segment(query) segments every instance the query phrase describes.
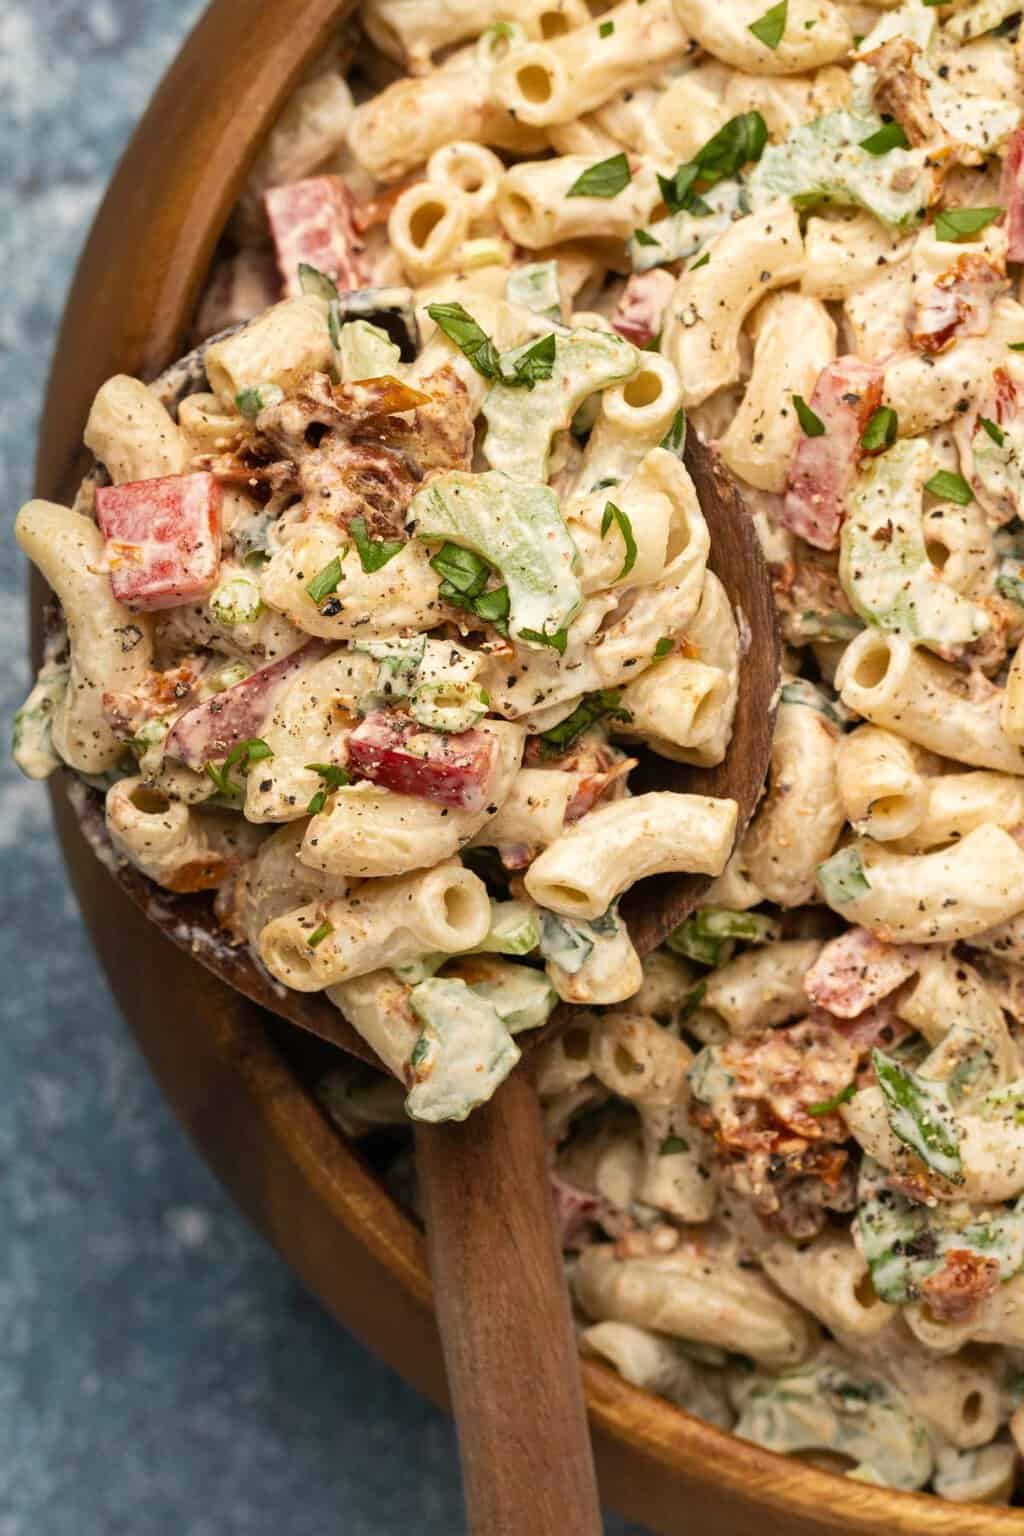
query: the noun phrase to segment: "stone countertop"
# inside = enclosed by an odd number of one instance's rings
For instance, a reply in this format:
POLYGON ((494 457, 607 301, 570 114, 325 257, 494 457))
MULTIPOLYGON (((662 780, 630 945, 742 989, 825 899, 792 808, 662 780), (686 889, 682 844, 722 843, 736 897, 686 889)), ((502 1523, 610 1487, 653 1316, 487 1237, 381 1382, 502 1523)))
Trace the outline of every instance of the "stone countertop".
MULTIPOLYGON (((0 1536, 303 1536, 455 1533, 462 1525, 452 1427, 331 1321, 237 1214, 164 1105, 107 993, 64 882, 42 788, 21 779, 5 759, 0 770, 0 1062, 0 1253, 0 1424, 0 1536)), ((202 3, 193 0, 5 0, 0 12, 0 149, 12 175, 0 182, 0 240, 6 295, 0 322, 0 445, 7 523, 29 491, 37 415, 64 295, 82 238, 131 127, 202 3)), ((0 713, 7 722, 25 692, 23 564, 8 533, 0 545, 0 713)), ((626 1536, 630 1527, 610 1517, 607 1531, 626 1536)))

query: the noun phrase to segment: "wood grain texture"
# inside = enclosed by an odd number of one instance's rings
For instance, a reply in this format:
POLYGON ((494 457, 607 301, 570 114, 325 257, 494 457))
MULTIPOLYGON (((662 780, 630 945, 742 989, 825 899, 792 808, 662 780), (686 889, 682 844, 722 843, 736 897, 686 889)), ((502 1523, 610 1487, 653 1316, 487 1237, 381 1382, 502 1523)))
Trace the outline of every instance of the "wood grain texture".
POLYGON ((416 1127, 417 1166, 424 1198, 429 1262, 458 1430, 466 1501, 472 1530, 484 1536, 600 1536, 601 1522, 572 1322, 548 1188, 544 1141, 537 1095, 523 1073, 516 1074, 464 1124, 416 1127))

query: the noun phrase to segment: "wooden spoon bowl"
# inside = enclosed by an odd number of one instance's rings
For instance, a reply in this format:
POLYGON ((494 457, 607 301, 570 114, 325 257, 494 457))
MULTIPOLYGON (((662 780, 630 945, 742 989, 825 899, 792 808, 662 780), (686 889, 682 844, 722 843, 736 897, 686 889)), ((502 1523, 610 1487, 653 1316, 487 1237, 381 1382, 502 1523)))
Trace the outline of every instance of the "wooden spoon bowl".
MULTIPOLYGON (((418 1162, 430 1237, 431 1258, 473 1529, 488 1536, 594 1535, 601 1527, 578 1380, 574 1340, 546 1185, 545 1153, 537 1099, 523 1075, 516 1075, 463 1126, 417 1128, 418 1162)), ((167 76, 120 165, 82 258, 57 348, 62 367, 53 377, 40 441, 39 494, 68 499, 81 466, 80 434, 94 389, 114 371, 154 379, 179 352, 204 273, 247 169, 288 90, 348 8, 337 0, 307 0, 298 13, 267 0, 215 0, 167 76)), ((705 448, 692 437, 686 454, 712 536, 712 563, 752 640, 742 672, 734 747, 723 766, 704 772, 653 759, 642 766, 641 785, 734 797, 741 831, 753 811, 766 773, 779 668, 779 645, 766 569, 742 503, 705 448)), ((271 982, 245 952, 223 944, 207 900, 169 897, 135 872, 112 861, 117 882, 171 940, 248 998, 365 1060, 373 1058, 360 1038, 324 999, 290 993, 271 982)), ((623 905, 636 948, 646 954, 693 908, 708 881, 683 875, 643 882, 623 905)), ((76 786, 74 804, 91 845, 111 868, 97 799, 76 786)))

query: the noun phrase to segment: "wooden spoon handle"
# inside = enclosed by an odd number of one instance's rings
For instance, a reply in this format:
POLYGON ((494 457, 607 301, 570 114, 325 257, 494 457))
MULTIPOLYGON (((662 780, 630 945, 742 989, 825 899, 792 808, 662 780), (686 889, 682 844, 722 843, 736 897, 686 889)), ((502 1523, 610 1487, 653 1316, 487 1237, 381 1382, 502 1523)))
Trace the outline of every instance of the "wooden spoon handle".
POLYGON ((426 1214, 428 1255, 458 1434, 470 1530, 474 1536, 600 1536, 602 1527, 573 1326, 549 1191, 542 1124, 535 1090, 522 1070, 508 1079, 491 1101, 460 1124, 416 1127, 417 1165, 426 1214))

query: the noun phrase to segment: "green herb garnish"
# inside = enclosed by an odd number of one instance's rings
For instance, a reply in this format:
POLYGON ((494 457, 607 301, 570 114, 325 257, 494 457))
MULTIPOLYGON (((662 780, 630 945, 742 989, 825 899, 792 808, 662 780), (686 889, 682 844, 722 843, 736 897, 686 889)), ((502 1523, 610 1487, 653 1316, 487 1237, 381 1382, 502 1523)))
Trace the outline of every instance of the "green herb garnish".
POLYGON ((979 424, 996 445, 1002 447, 1005 441, 1005 433, 1001 427, 995 422, 984 416, 979 416, 979 424))
POLYGON ((342 576, 342 560, 340 556, 335 556, 306 586, 306 591, 314 602, 318 605, 322 603, 325 598, 336 591, 342 576))
POLYGON ((867 423, 861 439, 861 446, 866 452, 877 453, 892 445, 896 440, 898 429, 898 421, 896 413, 891 407, 882 406, 873 411, 867 423))
POLYGON ((853 1098, 856 1091, 856 1081, 852 1080, 840 1093, 829 1099, 807 1106, 807 1110, 810 1115, 817 1117, 828 1115, 853 1098))
POLYGON ((675 642, 672 636, 663 636, 656 643, 653 654, 655 660, 660 660, 672 653, 675 645, 675 642))
POLYGON ((968 483, 962 475, 941 469, 925 483, 924 489, 935 496, 950 500, 959 505, 966 506, 973 500, 973 493, 968 483))
POLYGON ((757 20, 748 26, 748 30, 767 47, 774 51, 778 46, 784 34, 787 20, 788 0, 781 0, 778 4, 774 5, 757 20))
POLYGON ((619 691, 614 689, 603 689, 584 696, 579 705, 567 718, 538 737, 542 757, 553 757, 564 755, 583 733, 603 718, 614 720, 627 721, 631 718, 628 711, 621 706, 619 691))
POLYGON ((379 570, 398 554, 404 547, 404 541, 375 539, 369 537, 365 520, 362 516, 352 518, 348 529, 358 553, 363 571, 369 573, 379 570))
POLYGON ((861 141, 859 146, 875 156, 884 154, 895 148, 909 149, 909 141, 900 123, 894 120, 885 124, 879 129, 861 141))
POLYGON ((574 182, 565 195, 569 197, 589 196, 609 199, 618 195, 630 182, 632 178, 629 162, 625 153, 619 153, 586 169, 574 182))
POLYGON ((689 1145, 686 1140, 676 1135, 668 1135, 661 1143, 659 1147, 659 1156, 665 1156, 689 1152, 689 1145))
POLYGON ((792 399, 801 429, 805 436, 814 437, 824 435, 826 430, 824 423, 818 415, 814 412, 801 395, 794 393, 792 399))
POLYGON ((955 242, 979 232, 1001 216, 1004 210, 999 207, 984 207, 980 208, 958 208, 941 211, 936 217, 934 225, 936 239, 944 241, 955 242))
POLYGON ((310 949, 315 948, 333 933, 333 927, 331 923, 325 920, 321 923, 309 937, 306 943, 310 949))
POLYGON ((620 508, 609 500, 605 507, 601 525, 601 536, 604 540, 614 523, 621 534, 625 548, 625 559, 616 580, 623 580, 635 566, 638 550, 630 519, 620 508))

